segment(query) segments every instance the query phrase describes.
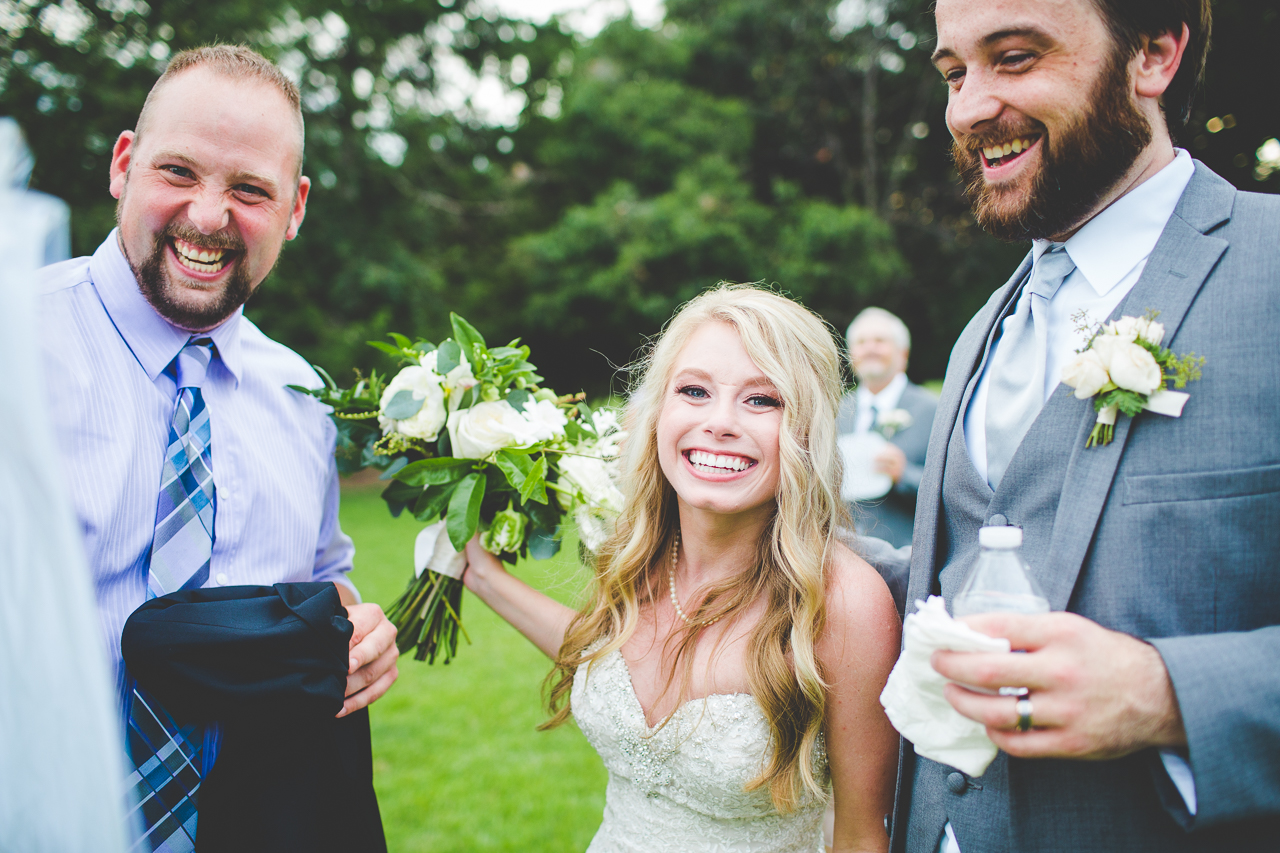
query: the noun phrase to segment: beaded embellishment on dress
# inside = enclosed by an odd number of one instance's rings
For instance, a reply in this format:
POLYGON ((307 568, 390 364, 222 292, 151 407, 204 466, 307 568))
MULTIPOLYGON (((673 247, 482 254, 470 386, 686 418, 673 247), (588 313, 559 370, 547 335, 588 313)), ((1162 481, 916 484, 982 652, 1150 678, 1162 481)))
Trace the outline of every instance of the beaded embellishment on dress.
MULTIPOLYGON (((745 785, 761 771, 770 745, 769 726, 757 701, 749 694, 715 694, 680 705, 665 725, 648 726, 623 656, 616 650, 575 673, 571 709, 580 729, 600 754, 609 775, 603 822, 587 853, 821 853, 824 802, 808 796, 796 811, 783 816, 774 809, 767 787, 746 793, 745 785)), ((819 772, 825 776, 825 752, 819 749, 819 772)))

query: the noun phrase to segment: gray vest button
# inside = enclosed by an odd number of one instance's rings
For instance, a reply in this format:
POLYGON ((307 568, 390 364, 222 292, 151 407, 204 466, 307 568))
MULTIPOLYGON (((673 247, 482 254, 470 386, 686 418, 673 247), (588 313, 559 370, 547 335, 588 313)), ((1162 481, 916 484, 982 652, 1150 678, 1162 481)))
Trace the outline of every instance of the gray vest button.
POLYGON ((988 526, 999 527, 1008 526, 1008 520, 1003 514, 994 514, 988 521, 988 526))
POLYGON ((965 775, 958 771, 950 773, 947 777, 946 783, 949 790, 954 794, 959 795, 963 794, 967 790, 968 784, 965 775))

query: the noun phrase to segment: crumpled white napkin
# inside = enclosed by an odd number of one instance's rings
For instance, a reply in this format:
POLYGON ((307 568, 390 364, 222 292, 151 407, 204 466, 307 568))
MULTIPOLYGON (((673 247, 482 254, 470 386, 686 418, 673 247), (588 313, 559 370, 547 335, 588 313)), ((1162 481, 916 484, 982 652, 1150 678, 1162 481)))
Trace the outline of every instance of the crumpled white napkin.
POLYGON ((434 571, 459 580, 468 564, 465 552, 455 551, 446 531, 445 521, 441 520, 425 527, 416 537, 414 561, 416 577, 420 577, 425 568, 429 568, 434 571))
POLYGON ((943 688, 947 680, 933 669, 930 662, 931 654, 938 649, 971 652, 1011 652, 1008 639, 987 637, 948 615, 943 597, 930 596, 926 602, 916 601, 917 611, 907 616, 904 625, 904 648, 879 699, 890 721, 903 737, 910 741, 918 755, 956 768, 971 776, 981 776, 999 751, 987 735, 983 725, 960 714, 944 699, 943 688))

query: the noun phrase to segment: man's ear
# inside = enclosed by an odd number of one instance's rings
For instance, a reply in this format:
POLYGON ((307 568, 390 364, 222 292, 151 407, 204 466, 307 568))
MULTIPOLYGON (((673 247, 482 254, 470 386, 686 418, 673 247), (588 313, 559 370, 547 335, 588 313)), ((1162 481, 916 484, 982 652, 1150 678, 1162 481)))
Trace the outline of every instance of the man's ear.
POLYGON ((309 178, 301 175, 296 193, 290 217, 290 222, 285 236, 286 240, 295 240, 305 215, 305 209, 311 183, 309 178))
POLYGON ((131 163, 132 152, 136 141, 136 135, 134 131, 126 130, 121 133, 114 146, 109 170, 111 195, 118 200, 123 193, 128 170, 131 163))
POLYGON ((1167 89, 1177 72, 1189 41, 1189 27, 1183 22, 1180 32, 1170 31, 1155 37, 1144 37, 1133 62, 1135 91, 1139 97, 1160 98, 1167 89))

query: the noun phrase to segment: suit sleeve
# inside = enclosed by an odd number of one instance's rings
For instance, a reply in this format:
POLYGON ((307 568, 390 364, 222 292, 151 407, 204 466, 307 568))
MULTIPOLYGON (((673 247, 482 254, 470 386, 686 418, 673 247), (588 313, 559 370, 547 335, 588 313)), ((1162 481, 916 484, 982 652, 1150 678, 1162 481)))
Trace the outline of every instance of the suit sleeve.
POLYGON ((1280 625, 1253 631, 1157 639, 1152 642, 1164 659, 1176 694, 1187 736, 1189 756, 1196 788, 1197 812, 1193 819, 1177 798, 1166 798, 1166 807, 1182 826, 1192 829, 1260 817, 1280 815, 1280 672, 1280 625))

